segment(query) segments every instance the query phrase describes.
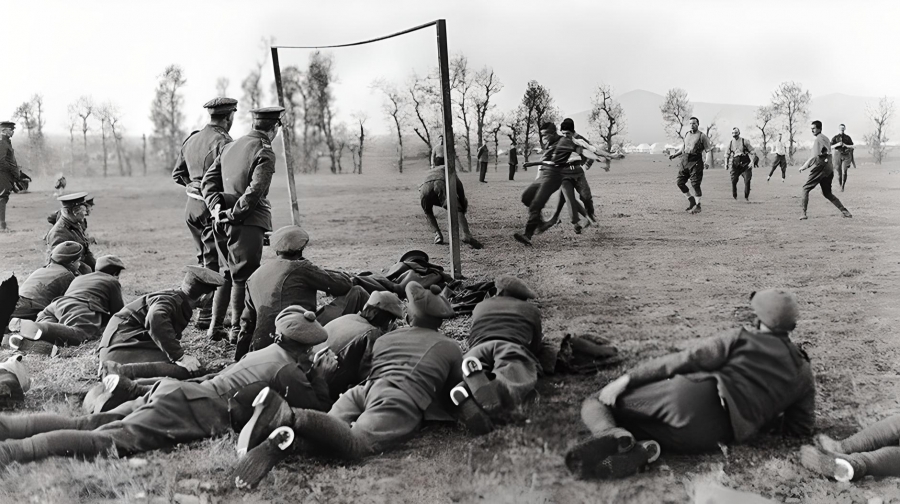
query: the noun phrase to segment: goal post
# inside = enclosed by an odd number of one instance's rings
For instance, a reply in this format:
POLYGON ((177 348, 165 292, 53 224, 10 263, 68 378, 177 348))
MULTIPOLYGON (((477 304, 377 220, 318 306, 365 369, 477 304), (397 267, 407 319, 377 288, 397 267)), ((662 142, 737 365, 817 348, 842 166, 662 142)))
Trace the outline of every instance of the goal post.
MULTIPOLYGON (((451 269, 452 276, 456 279, 462 278, 458 221, 457 178, 455 163, 456 158, 452 122, 451 91, 449 73, 449 58, 446 25, 444 18, 438 20, 370 40, 344 44, 325 46, 271 46, 274 75, 279 104, 284 107, 284 94, 278 54, 278 49, 324 49, 346 47, 367 44, 395 37, 432 26, 436 27, 437 51, 441 87, 443 132, 445 140, 444 150, 448 227, 451 269)), ((291 207, 292 224, 299 225, 300 219, 294 174, 294 160, 291 148, 294 133, 287 128, 282 128, 286 164, 287 181, 291 207)))

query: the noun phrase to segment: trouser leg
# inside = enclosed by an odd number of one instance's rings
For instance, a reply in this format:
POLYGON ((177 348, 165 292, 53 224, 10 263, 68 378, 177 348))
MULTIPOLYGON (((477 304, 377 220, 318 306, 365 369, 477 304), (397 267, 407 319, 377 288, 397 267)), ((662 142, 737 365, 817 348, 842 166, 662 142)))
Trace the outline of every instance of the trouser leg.
POLYGON ((895 415, 877 422, 863 429, 840 442, 844 453, 870 452, 883 447, 890 446, 897 446, 900 441, 900 415, 895 415))
POLYGON ((586 212, 587 216, 594 220, 595 220, 595 212, 592 194, 589 184, 585 176, 581 176, 575 183, 575 188, 580 198, 586 212))
MULTIPOLYGON (((853 479, 857 480, 867 475, 879 477, 887 477, 900 476, 900 446, 888 446, 872 451, 851 454, 846 456, 846 458, 854 469, 854 474, 853 479)), ((839 458, 845 458, 843 455, 839 458)))
POLYGON ((458 213, 460 230, 462 231, 463 238, 470 238, 472 235, 467 217, 465 212, 459 211, 458 213))
POLYGON ((832 189, 833 176, 823 178, 820 184, 823 196, 827 199, 837 208, 842 211, 845 209, 840 200, 833 194, 832 189))
POLYGON ((141 363, 118 364, 114 367, 117 374, 119 374, 131 379, 171 377, 180 380, 186 380, 192 377, 191 373, 185 368, 176 364, 168 362, 147 362, 141 363))
POLYGON ((582 421, 589 430, 593 437, 600 437, 605 435, 618 433, 620 437, 632 435, 624 429, 618 427, 612 412, 611 408, 600 402, 596 395, 585 400, 582 405, 581 414, 582 421))
POLYGON ((736 199, 737 197, 737 183, 741 174, 737 169, 733 168, 730 173, 732 189, 733 198, 736 199))
POLYGON ((0 439, 22 439, 42 433, 59 430, 90 430, 123 418, 122 414, 104 413, 75 417, 71 417, 48 413, 36 413, 21 415, 3 415, 0 419, 0 439))
POLYGON ((37 322, 37 327, 42 330, 41 340, 57 345, 64 346, 78 346, 90 339, 90 335, 80 328, 67 326, 63 324, 51 322, 37 322))
POLYGON ((245 305, 246 285, 244 281, 239 282, 233 280, 232 284, 230 304, 231 312, 231 330, 233 335, 232 339, 235 339, 240 329, 240 321, 245 305))
POLYGON ((509 167, 509 173, 508 173, 510 181, 514 180, 514 177, 516 169, 516 165, 510 164, 509 167))
POLYGON ((554 213, 549 222, 556 222, 559 220, 560 216, 566 205, 567 199, 564 192, 562 190, 559 194, 559 198, 556 209, 554 213))
POLYGON ((320 411, 295 409, 295 423, 293 428, 296 434, 341 458, 353 460, 361 458, 372 452, 372 446, 365 437, 351 430, 350 425, 334 417, 320 411))
POLYGON ((26 439, 9 441, 0 443, 0 466, 13 462, 25 463, 44 459, 50 457, 57 456, 72 457, 82 459, 89 459, 111 453, 115 447, 114 437, 102 432, 66 430, 44 433, 26 439))
POLYGON ((744 181, 744 193, 745 199, 749 198, 750 191, 751 189, 752 169, 748 168, 742 174, 744 181))
POLYGON ((525 235, 530 238, 543 222, 542 215, 542 211, 548 200, 561 186, 561 175, 558 173, 548 172, 543 178, 529 206, 528 219, 526 224, 525 235))
POLYGON ((564 180, 562 184, 562 190, 568 203, 570 212, 570 219, 573 224, 577 224, 581 220, 582 215, 586 215, 585 210, 578 201, 575 195, 574 186, 572 180, 564 180))
POLYGON ((4 230, 7 229, 6 216, 6 212, 8 200, 8 196, 9 195, 5 194, 0 196, 0 230, 4 230))
POLYGON ((487 163, 485 162, 479 162, 479 178, 480 182, 485 182, 485 180, 487 169, 487 163))

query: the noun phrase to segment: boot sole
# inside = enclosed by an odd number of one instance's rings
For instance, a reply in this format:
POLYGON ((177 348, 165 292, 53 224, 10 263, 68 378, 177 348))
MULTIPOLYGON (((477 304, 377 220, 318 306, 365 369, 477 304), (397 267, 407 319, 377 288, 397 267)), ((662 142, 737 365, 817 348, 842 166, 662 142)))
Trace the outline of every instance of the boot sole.
POLYGON ((244 456, 248 450, 252 449, 264 440, 277 427, 281 427, 282 425, 273 426, 275 419, 279 413, 284 400, 267 386, 257 395, 252 404, 254 412, 251 418, 241 430, 236 447, 239 457, 244 456), (260 431, 261 429, 266 429, 265 436, 260 431))

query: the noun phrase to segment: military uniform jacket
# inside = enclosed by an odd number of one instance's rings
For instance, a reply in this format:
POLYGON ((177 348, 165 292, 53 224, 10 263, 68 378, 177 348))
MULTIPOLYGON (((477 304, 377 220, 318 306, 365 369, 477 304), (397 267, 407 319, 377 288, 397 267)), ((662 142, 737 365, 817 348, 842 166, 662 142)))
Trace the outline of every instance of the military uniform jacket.
POLYGON ((184 354, 180 341, 183 331, 189 324, 193 311, 188 297, 179 289, 170 289, 141 296, 127 305, 114 315, 122 321, 117 325, 109 324, 99 347, 109 349, 158 347, 173 362, 180 360, 184 354))
POLYGON ((200 192, 202 179, 207 170, 221 153, 224 146, 233 141, 229 133, 219 126, 209 124, 200 130, 192 132, 183 143, 179 156, 172 174, 173 179, 179 184, 188 187, 189 196, 201 199, 200 192))
POLYGON ((76 278, 74 274, 64 266, 52 262, 41 268, 36 270, 28 277, 19 290, 19 297, 26 298, 39 305, 46 307, 54 299, 64 295, 72 282, 76 278))
POLYGON ((507 296, 497 296, 484 300, 476 305, 472 314, 472 324, 468 339, 470 348, 484 341, 497 340, 506 341, 519 344, 527 348, 536 356, 540 353, 542 341, 542 327, 540 310, 536 305, 519 299, 507 296))
POLYGON ((310 311, 317 311, 316 291, 322 291, 332 296, 346 295, 352 287, 352 282, 344 275, 324 270, 305 259, 293 260, 275 258, 264 263, 250 276, 246 283, 247 293, 241 323, 241 334, 253 334, 253 341, 260 341, 273 333, 275 328, 274 321, 278 314, 285 308, 292 305, 299 305, 310 311))
POLYGON ((740 328, 700 341, 694 348, 648 361, 629 371, 631 388, 681 375, 696 382, 713 377, 717 382, 719 395, 727 406, 736 442, 743 442, 783 413, 783 428, 785 432, 798 435, 811 435, 815 422, 815 382, 807 355, 793 343, 786 334, 767 333, 748 328, 740 328))
POLYGON ((102 314, 103 324, 107 323, 112 314, 119 312, 124 306, 120 284, 118 278, 103 272, 95 272, 77 277, 72 281, 63 298, 76 299, 84 303, 94 312, 102 314))
POLYGON ((453 340, 434 330, 411 326, 393 331, 379 338, 374 344, 372 357, 371 370, 367 381, 386 379, 408 394, 428 418, 440 415, 431 406, 447 411, 447 400, 451 389, 463 379, 461 368, 462 356, 459 345, 453 340))
POLYGON ((364 381, 369 375, 374 344, 384 333, 382 329, 374 326, 366 319, 358 314, 347 314, 331 321, 324 326, 328 336, 327 341, 315 347, 313 351, 319 351, 325 348, 331 349, 337 356, 338 366, 335 372, 328 380, 332 398, 337 399, 340 394, 364 381))
POLYGON ((82 263, 88 266, 92 272, 96 264, 96 260, 89 248, 90 242, 82 225, 74 222, 61 215, 48 233, 46 237, 48 248, 48 259, 50 253, 55 246, 65 241, 73 241, 83 246, 82 263))
POLYGON ((258 131, 253 131, 247 135, 225 146, 222 153, 216 159, 203 177, 202 184, 202 193, 211 211, 217 200, 210 198, 215 193, 222 193, 226 201, 237 198, 228 212, 230 219, 236 224, 260 227, 268 231, 272 231, 271 216, 271 206, 267 198, 271 182, 275 169, 275 154, 265 133, 258 131))
POLYGON ((0 134, 0 194, 13 190, 13 185, 18 179, 20 174, 12 145, 9 137, 0 134))

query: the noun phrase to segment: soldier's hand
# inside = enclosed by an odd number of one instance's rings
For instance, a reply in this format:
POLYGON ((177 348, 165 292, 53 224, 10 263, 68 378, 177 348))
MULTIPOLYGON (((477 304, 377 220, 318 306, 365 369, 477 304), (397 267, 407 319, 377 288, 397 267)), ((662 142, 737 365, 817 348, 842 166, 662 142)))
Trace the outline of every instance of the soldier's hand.
POLYGON ((201 366, 200 362, 197 358, 188 355, 184 355, 181 359, 174 363, 184 368, 193 374, 200 370, 201 366))
POLYGON ((611 407, 615 405, 617 399, 627 388, 631 378, 627 374, 607 384, 600 392, 598 398, 601 403, 611 407))
POLYGON ((314 357, 313 367, 325 376, 330 376, 337 370, 338 364, 337 356, 335 354, 330 348, 327 348, 319 353, 314 357))

